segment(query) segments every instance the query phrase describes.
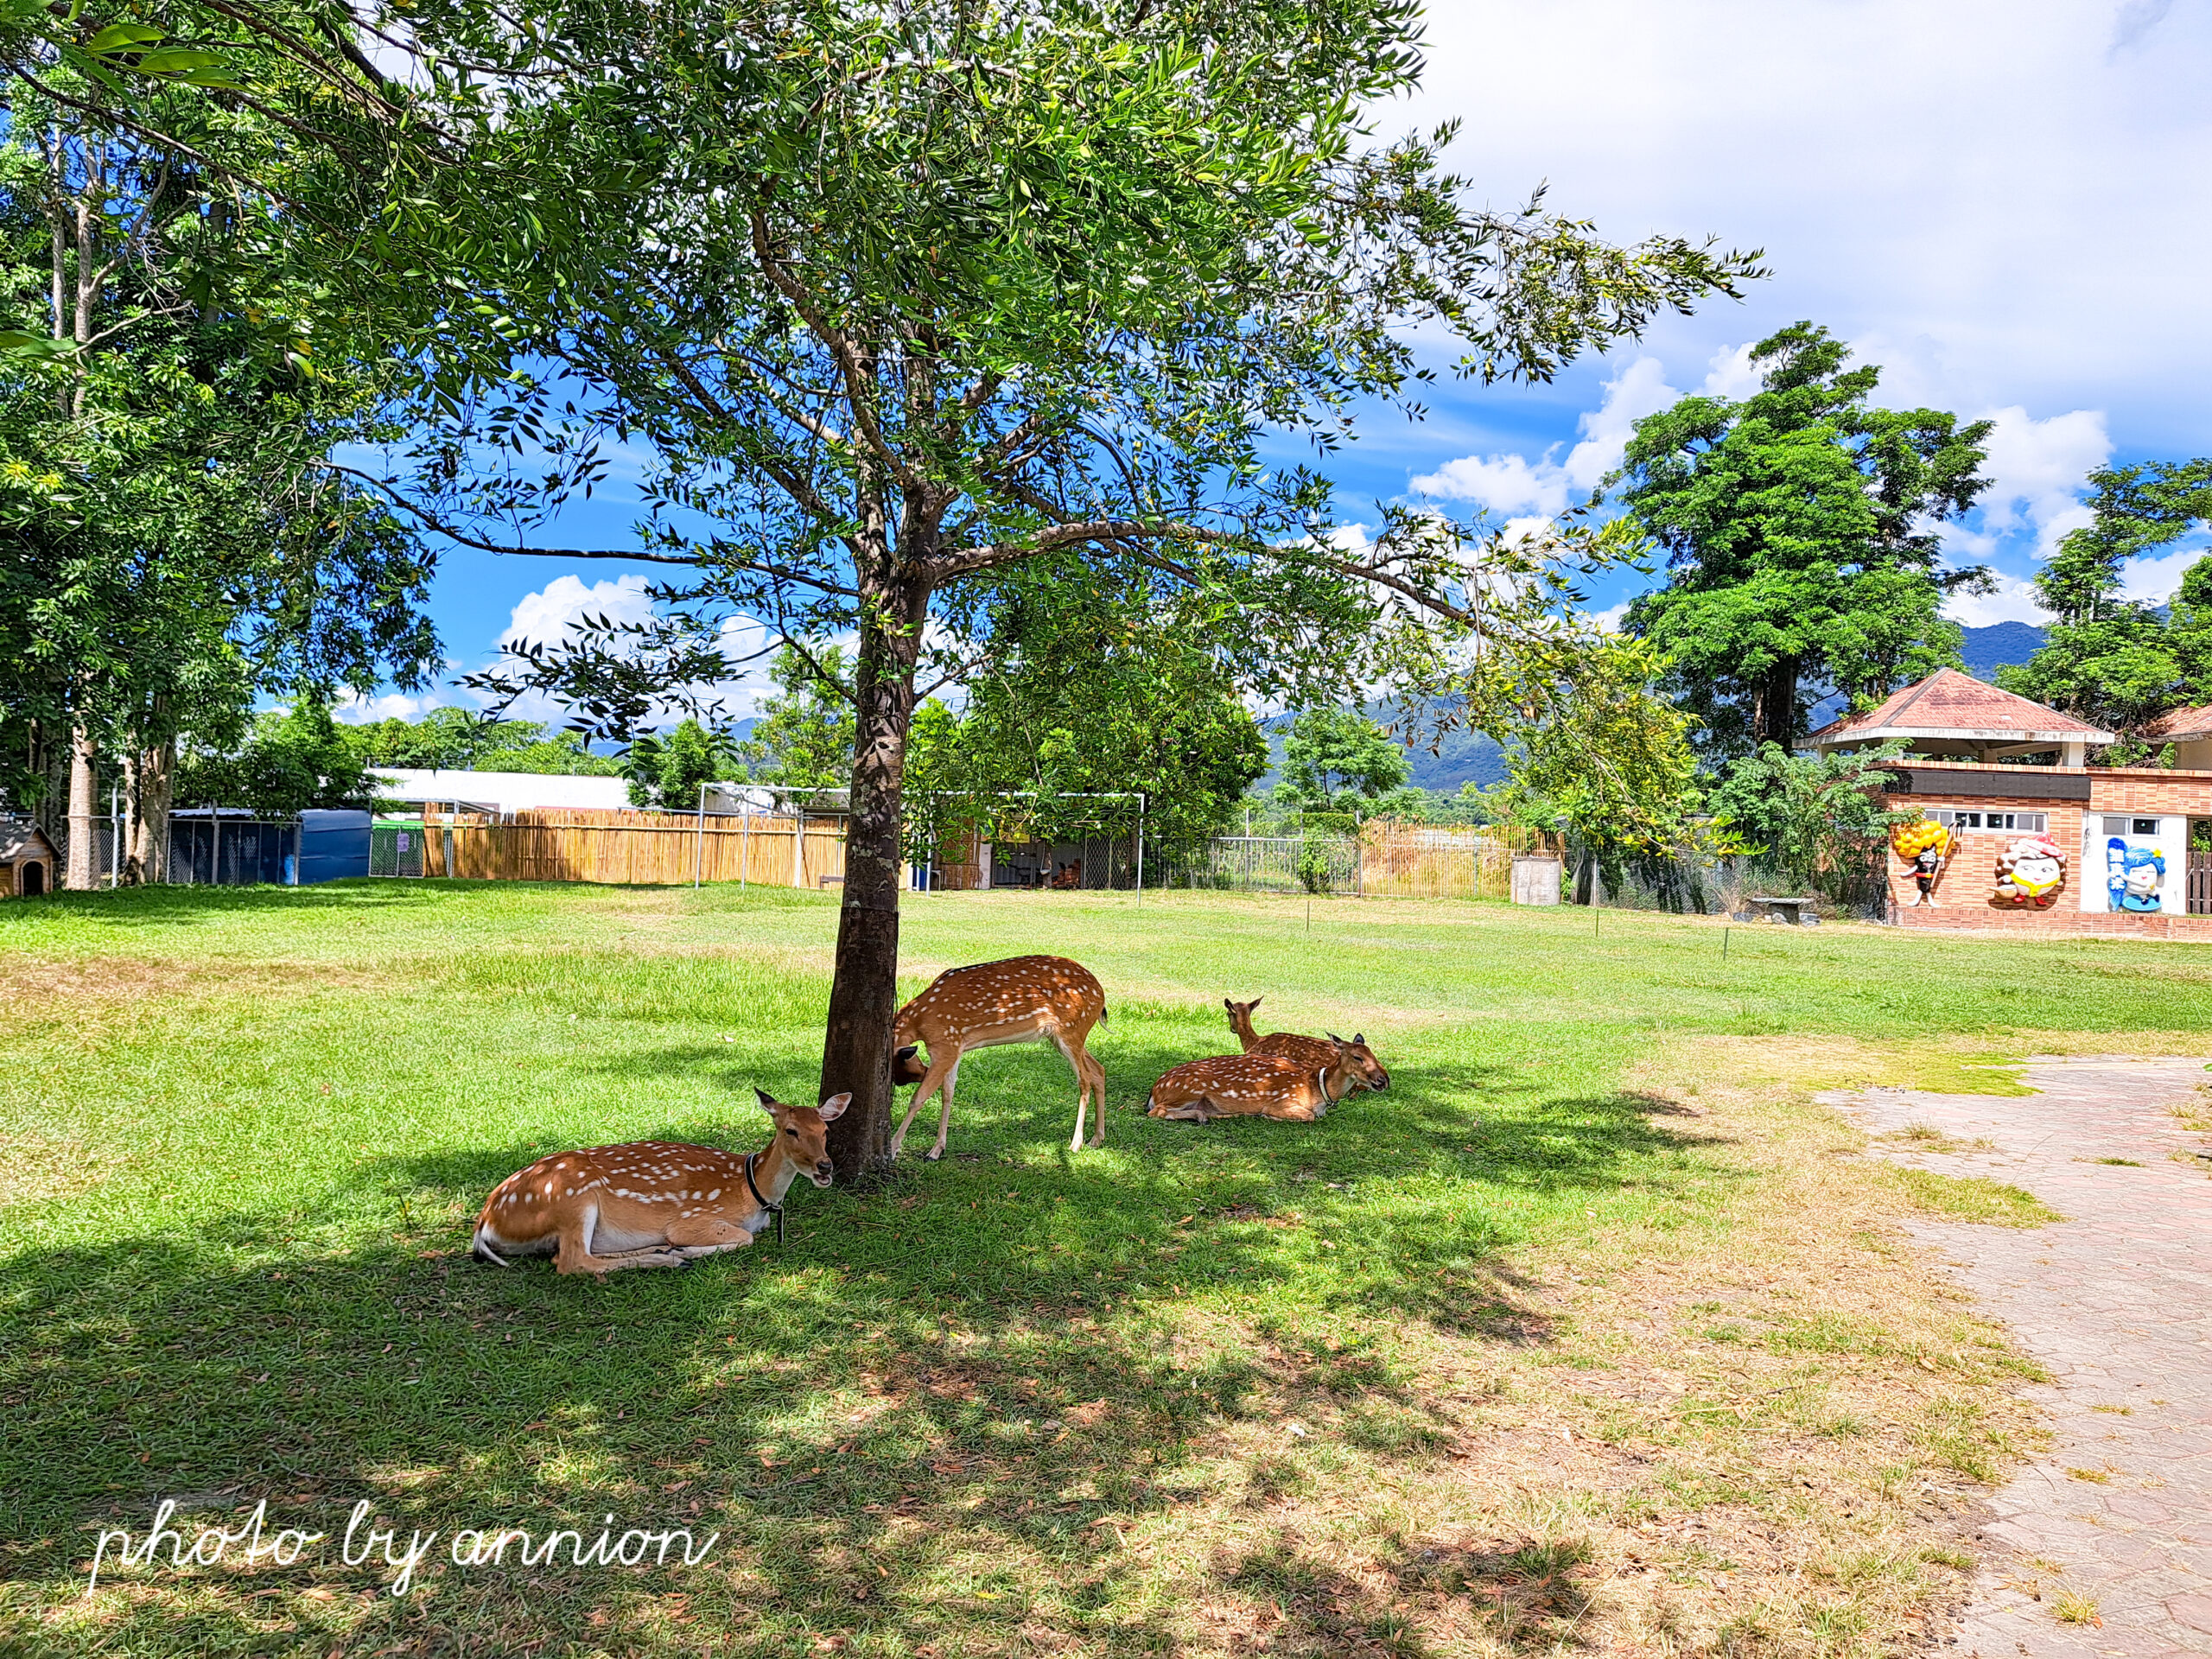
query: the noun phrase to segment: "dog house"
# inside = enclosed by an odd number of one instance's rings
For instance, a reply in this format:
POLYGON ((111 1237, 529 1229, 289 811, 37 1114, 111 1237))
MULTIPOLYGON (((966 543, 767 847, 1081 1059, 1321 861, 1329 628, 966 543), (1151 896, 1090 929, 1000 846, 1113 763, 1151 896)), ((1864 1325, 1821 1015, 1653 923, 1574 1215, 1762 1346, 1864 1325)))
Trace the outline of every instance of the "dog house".
POLYGON ((59 859, 58 850, 37 824, 26 821, 0 822, 0 870, 4 870, 4 887, 0 887, 0 896, 41 897, 54 891, 59 859))

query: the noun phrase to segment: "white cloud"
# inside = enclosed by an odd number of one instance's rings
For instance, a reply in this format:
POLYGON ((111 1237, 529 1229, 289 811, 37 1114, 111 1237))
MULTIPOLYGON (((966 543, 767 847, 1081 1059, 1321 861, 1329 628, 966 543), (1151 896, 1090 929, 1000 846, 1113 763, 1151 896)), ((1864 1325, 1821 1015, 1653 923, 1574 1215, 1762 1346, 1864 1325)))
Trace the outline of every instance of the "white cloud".
POLYGON ((1707 302, 1693 319, 1658 318, 1648 349, 1676 363, 1808 317, 1854 342, 1880 342, 1888 395, 1959 410, 1998 405, 2126 410, 2127 443, 2178 456, 2212 449, 2212 410, 2200 393, 2212 370, 2205 270, 2212 264, 2212 215, 2198 210, 2212 166, 2212 105, 2201 94, 2212 50, 2212 8, 2148 0, 1853 0, 1852 4, 1778 5, 1762 0, 1456 0, 1429 7, 1424 91, 1382 113, 1391 132, 1463 121, 1450 159, 1502 207, 1548 181, 1549 207, 1625 242, 1657 232, 1764 249, 1775 276, 1748 289, 1745 303, 1707 302), (1560 65, 1572 65, 1573 99, 1560 98, 1560 65))
POLYGON ((333 719, 347 724, 370 724, 391 718, 415 721, 447 700, 435 693, 412 695, 393 692, 365 698, 358 693, 332 708, 333 719))
POLYGON ((1712 355, 1708 365, 1708 372, 1699 391, 1704 395, 1736 401, 1745 399, 1763 388, 1763 373, 1752 360, 1753 341, 1732 347, 1723 346, 1712 355))
POLYGON ((1583 414, 1577 425, 1584 439, 1570 452, 1564 470, 1567 484, 1583 493, 1597 487, 1603 477, 1620 465, 1637 421, 1670 406, 1681 395, 1665 381, 1663 367, 1656 358, 1640 355, 1605 384, 1605 399, 1598 410, 1583 414))
POLYGON ((1447 461, 1439 471, 1413 478, 1411 486, 1417 493, 1438 499, 1471 502, 1493 512, 1533 512, 1553 514, 1564 511, 1568 484, 1563 469, 1552 463, 1548 457, 1533 463, 1517 453, 1464 457, 1447 461))
POLYGON ((574 574, 559 576, 543 589, 525 595, 514 606, 508 626, 500 637, 500 645, 534 643, 550 645, 576 637, 586 618, 603 617, 615 622, 643 622, 653 613, 647 577, 633 573, 587 585, 574 574))
POLYGON ((1946 615, 1968 627, 1979 627, 2012 620, 2041 626, 2050 620, 2037 603, 2032 582, 2018 577, 1999 577, 1996 591, 1987 594, 1955 594, 1944 607, 1946 615))
POLYGON ((2081 501, 2088 473, 2107 463, 2113 449, 2103 410, 2080 410, 2037 421, 2018 404, 1993 411, 1995 424, 1987 442, 1986 471, 1994 481, 1978 503, 1982 530, 1999 534, 2023 528, 2034 531, 2045 556, 2066 532, 2090 520, 2081 501))
POLYGON ((1554 461, 1557 445, 1535 461, 1517 453, 1467 456, 1447 461, 1435 472, 1412 478, 1410 486, 1416 493, 1439 499, 1471 502, 1499 515, 1532 514, 1545 519, 1563 512, 1573 499, 1584 498, 1620 462, 1637 420, 1670 405, 1680 395, 1665 382, 1663 367, 1656 359, 1639 355, 1605 383, 1601 405, 1578 418, 1580 437, 1562 464, 1554 461))
POLYGON ((2206 556, 2208 550, 2200 538, 2192 538, 2190 543, 2166 555, 2133 559, 2123 569, 2123 591, 2127 598, 2143 602, 2162 605, 2172 597, 2188 568, 2206 556))

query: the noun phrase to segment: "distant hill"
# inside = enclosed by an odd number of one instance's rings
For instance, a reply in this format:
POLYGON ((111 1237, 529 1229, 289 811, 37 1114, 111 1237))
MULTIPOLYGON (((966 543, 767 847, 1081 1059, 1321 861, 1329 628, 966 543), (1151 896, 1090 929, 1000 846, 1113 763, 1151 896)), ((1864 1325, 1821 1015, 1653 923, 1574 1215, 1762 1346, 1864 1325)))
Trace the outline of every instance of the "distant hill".
MULTIPOLYGON (((1478 733, 1458 729, 1445 735, 1433 755, 1425 744, 1408 747, 1412 784, 1425 789, 1455 794, 1466 782, 1484 788, 1504 780, 1506 771, 1503 751, 1495 741, 1478 733)), ((1279 781, 1284 738, 1294 717, 1284 714, 1261 722, 1268 740, 1273 762, 1268 773, 1254 785, 1255 792, 1265 793, 1279 781)), ((1370 717, 1388 727, 1391 706, 1377 702, 1366 709, 1370 717)))
POLYGON ((1981 627, 1967 627, 1963 630, 1962 656, 1967 671, 1974 677, 1994 683, 1997 670, 2001 666, 2024 664, 2045 641, 2044 628, 2018 621, 2008 621, 1981 627))

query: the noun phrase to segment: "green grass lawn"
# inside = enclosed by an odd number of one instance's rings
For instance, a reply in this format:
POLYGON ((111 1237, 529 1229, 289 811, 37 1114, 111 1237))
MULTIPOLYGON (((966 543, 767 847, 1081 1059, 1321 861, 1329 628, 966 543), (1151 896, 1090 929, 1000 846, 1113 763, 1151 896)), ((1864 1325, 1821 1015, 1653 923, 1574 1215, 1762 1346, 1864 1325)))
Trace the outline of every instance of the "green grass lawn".
POLYGON ((1956 1577, 1955 1517, 2020 1446, 2019 1359, 1929 1276, 1897 1225, 1915 1207, 2006 1209, 1848 1155, 1859 1138, 1802 1099, 1804 1085, 1864 1079, 2007 1089, 1984 1065, 2032 1047, 2201 1045, 2212 1013, 2212 950, 2101 941, 2023 945, 1855 928, 1732 930, 1654 916, 1407 904, 1094 895, 910 897, 903 929, 909 990, 946 965, 1042 949, 1078 957, 1108 987, 1106 1147, 1071 1156, 1074 1082, 1049 1050, 996 1049, 964 1065, 948 1157, 873 1195, 798 1191, 788 1243, 601 1283, 471 1262, 465 1228, 492 1185, 549 1149, 651 1136, 763 1145, 752 1088, 813 1097, 835 904, 804 893, 386 881, 297 890, 156 890, 0 906, 0 974, 10 992, 0 1115, 0 1654, 1103 1653, 1636 1651, 1877 1652, 1956 1577), (1394 1079, 1313 1125, 1153 1123, 1141 1103, 1167 1065, 1230 1047, 1220 999, 1265 994, 1261 1028, 1364 1030, 1394 1079), (410 1596, 329 1545, 294 1567, 124 1569, 81 1593, 100 1529, 143 1527, 162 1497, 185 1499, 186 1538, 266 1498, 271 1524, 333 1531, 365 1498, 383 1525, 441 1535, 410 1596), (459 1528, 598 1529, 720 1532, 709 1560, 691 1567, 456 1567, 448 1543, 459 1528))

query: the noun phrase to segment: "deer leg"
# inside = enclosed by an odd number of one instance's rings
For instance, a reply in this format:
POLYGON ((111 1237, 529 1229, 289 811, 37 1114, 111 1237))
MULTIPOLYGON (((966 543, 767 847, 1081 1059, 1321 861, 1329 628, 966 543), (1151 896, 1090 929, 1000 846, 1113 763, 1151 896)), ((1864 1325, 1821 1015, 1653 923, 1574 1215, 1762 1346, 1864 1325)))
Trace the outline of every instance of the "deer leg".
POLYGON ((1103 1064, 1089 1054, 1086 1047, 1078 1049, 1078 1055, 1088 1071, 1093 1116, 1093 1134, 1088 1144, 1094 1148, 1102 1147, 1103 1142, 1105 1115, 1106 1077, 1103 1064))
POLYGON ((902 1149, 908 1130, 923 1102, 946 1085, 948 1074, 957 1071, 958 1058, 957 1052, 941 1064, 933 1052, 930 1067, 917 1087, 906 1117, 893 1137, 890 1150, 890 1157, 895 1160, 902 1149))
POLYGON ((1209 1121, 1211 1116, 1211 1103, 1204 1096, 1171 1107, 1154 1107, 1149 1115, 1168 1120, 1194 1122, 1203 1123, 1209 1121))
POLYGON ((595 1204, 571 1211, 562 1224, 555 1256, 556 1271, 563 1274, 586 1273, 600 1275, 628 1268, 684 1266, 683 1255, 665 1248, 650 1248, 598 1255, 592 1253, 591 1245, 598 1216, 595 1204))
POLYGON ((939 1160, 945 1151, 959 1065, 959 1056, 955 1054, 948 1068, 940 1091, 941 1110, 938 1135, 934 1145, 925 1156, 929 1161, 939 1160))
MULTIPOLYGON (((1071 1152, 1079 1150, 1084 1144, 1083 1133, 1085 1109, 1090 1099, 1091 1084, 1089 1058, 1082 1046, 1056 1033, 1052 1039, 1070 1065, 1077 1085, 1077 1104, 1073 1133, 1070 1144, 1071 1152)), ((1103 1094, 1096 1104, 1094 1119, 1099 1139, 1094 1139, 1091 1144, 1096 1147, 1103 1138, 1103 1094)))
POLYGON ((720 1216, 696 1216, 680 1218, 668 1228, 669 1244, 678 1249, 688 1260, 750 1245, 755 1234, 720 1216))

